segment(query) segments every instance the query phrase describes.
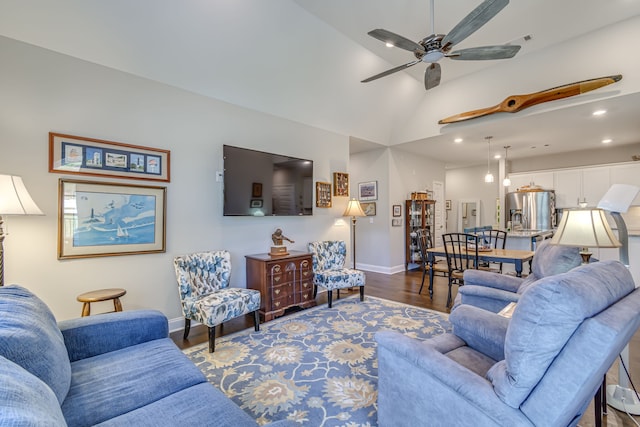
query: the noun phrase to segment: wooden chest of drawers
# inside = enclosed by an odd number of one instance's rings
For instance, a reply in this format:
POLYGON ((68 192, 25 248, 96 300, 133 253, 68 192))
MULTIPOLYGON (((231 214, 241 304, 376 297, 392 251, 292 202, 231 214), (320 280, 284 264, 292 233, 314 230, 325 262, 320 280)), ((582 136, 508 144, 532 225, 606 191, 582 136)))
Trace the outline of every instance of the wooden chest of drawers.
POLYGON ((261 294, 261 305, 259 313, 263 321, 268 321, 278 316, 283 315, 286 309, 295 306, 306 308, 316 305, 313 292, 312 254, 299 251, 290 251, 289 255, 281 257, 272 257, 268 254, 246 255, 246 270, 247 288, 259 290, 261 294))

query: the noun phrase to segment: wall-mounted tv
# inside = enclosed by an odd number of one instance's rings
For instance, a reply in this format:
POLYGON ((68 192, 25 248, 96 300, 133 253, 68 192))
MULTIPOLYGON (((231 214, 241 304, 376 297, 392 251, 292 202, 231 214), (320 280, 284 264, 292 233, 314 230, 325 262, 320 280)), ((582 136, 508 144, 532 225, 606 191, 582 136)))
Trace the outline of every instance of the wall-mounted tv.
POLYGON ((223 215, 228 216, 289 216, 312 215, 313 195, 313 162, 309 160, 226 145, 223 147, 224 169, 224 200, 223 215))

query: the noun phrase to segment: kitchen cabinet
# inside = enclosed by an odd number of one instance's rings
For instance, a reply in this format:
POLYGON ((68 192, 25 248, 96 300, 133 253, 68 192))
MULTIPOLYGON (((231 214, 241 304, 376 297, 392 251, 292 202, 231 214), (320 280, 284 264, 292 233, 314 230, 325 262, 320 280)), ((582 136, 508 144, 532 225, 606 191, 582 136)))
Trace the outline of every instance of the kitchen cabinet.
POLYGON ((259 313, 263 321, 267 321, 284 314, 286 309, 295 306, 303 308, 315 306, 316 302, 313 296, 313 285, 312 254, 299 251, 290 251, 289 255, 278 257, 273 257, 268 254, 246 255, 246 268, 247 288, 259 290, 261 294, 261 305, 259 313))
POLYGON ((421 259, 420 248, 417 239, 417 229, 428 229, 432 238, 431 247, 434 243, 435 227, 434 221, 435 219, 435 200, 405 200, 405 207, 406 218, 405 225, 405 269, 408 271, 413 264, 421 265, 421 259))
POLYGON ((595 207, 611 186, 610 173, 611 167, 596 167, 594 168, 589 168, 583 169, 582 182, 582 196, 584 200, 586 200, 588 206, 592 206, 595 207))
POLYGON ((588 207, 595 207, 610 187, 610 167, 595 167, 591 168, 563 170, 554 172, 554 188, 556 195, 556 206, 559 208, 574 208, 579 206, 579 201, 586 201, 588 207))
POLYGON ((554 184, 553 188, 555 192, 556 206, 558 208, 569 208, 578 207, 578 200, 583 198, 582 185, 582 171, 577 169, 572 169, 570 170, 562 170, 554 173, 554 184))
POLYGON ((509 178, 511 179, 511 184, 509 187, 509 192, 514 192, 518 190, 518 188, 525 186, 538 186, 543 189, 554 189, 554 172, 542 171, 539 172, 533 172, 514 174, 509 174, 509 178))
MULTIPOLYGON (((615 167, 611 167, 610 174, 611 172, 611 184, 629 184, 637 186, 640 186, 640 163, 633 163, 629 164, 616 165, 615 167)), ((640 205, 640 194, 632 201, 632 205, 640 205)))

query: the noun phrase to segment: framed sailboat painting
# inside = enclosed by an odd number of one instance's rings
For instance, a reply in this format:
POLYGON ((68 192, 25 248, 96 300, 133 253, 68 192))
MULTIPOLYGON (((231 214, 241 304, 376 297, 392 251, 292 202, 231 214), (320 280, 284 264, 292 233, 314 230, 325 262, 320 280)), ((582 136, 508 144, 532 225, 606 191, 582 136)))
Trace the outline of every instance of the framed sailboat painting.
POLYGON ((165 252, 166 248, 165 230, 166 226, 166 187, 139 185, 126 185, 115 183, 71 180, 59 179, 58 259, 140 254, 165 252))

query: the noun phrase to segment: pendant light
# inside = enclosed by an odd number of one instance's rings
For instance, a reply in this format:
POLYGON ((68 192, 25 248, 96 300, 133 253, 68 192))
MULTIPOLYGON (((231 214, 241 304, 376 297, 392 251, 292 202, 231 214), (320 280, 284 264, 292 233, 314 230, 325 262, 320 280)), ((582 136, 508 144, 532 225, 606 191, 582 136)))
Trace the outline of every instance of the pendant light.
POLYGON ((494 181, 494 177, 491 172, 490 169, 490 152, 491 148, 490 144, 491 142, 492 136, 488 136, 484 138, 488 141, 488 143, 487 166, 487 174, 486 174, 484 179, 485 183, 493 183, 494 181))
POLYGON ((507 165, 508 155, 508 150, 510 147, 510 145, 506 145, 508 146, 504 146, 505 150, 505 163, 504 161, 505 167, 505 177, 503 181, 503 186, 507 187, 511 185, 511 181, 509 177, 507 172, 507 168, 508 164, 507 165))

